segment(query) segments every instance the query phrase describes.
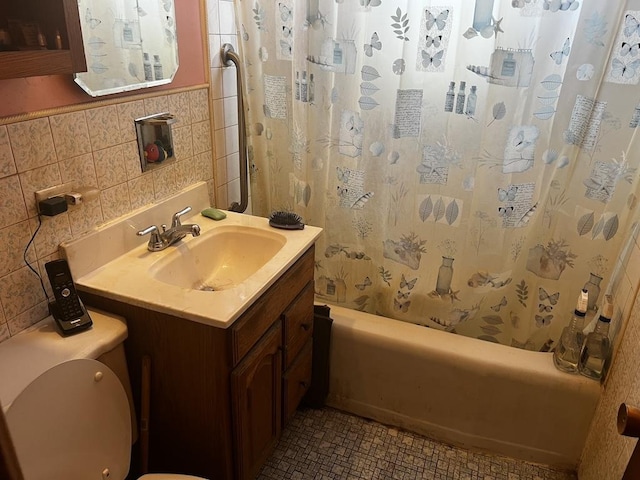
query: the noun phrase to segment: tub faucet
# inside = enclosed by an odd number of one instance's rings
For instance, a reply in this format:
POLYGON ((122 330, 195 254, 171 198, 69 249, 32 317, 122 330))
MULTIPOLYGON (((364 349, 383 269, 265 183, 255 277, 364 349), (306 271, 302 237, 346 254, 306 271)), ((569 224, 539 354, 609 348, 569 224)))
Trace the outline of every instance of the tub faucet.
POLYGON ((149 241, 147 247, 149 251, 157 252, 163 250, 179 241, 187 235, 200 236, 200 227, 196 224, 181 224, 180 217, 191 211, 191 207, 187 206, 182 210, 173 214, 170 228, 168 230, 165 224, 161 224, 161 232, 156 225, 152 225, 142 230, 137 232, 138 237, 150 234, 149 241))

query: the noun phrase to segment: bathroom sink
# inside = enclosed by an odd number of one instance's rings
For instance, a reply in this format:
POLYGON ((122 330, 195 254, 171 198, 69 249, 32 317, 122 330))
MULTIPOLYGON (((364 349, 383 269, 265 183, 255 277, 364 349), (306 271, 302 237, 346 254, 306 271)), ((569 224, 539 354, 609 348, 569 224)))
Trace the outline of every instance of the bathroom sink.
POLYGON ((183 243, 152 265, 149 271, 152 277, 162 282, 184 288, 205 291, 217 291, 232 288, 240 284, 261 268, 281 250, 286 243, 286 237, 278 233, 247 226, 222 226, 186 243, 183 243))
POLYGON ((313 245, 322 229, 308 225, 302 230, 279 230, 270 226, 266 218, 226 211, 226 218, 216 221, 196 213, 210 206, 207 183, 201 182, 186 188, 175 195, 108 223, 81 237, 61 244, 63 255, 68 261, 80 295, 87 293, 216 327, 227 328, 264 293, 313 245), (190 235, 160 251, 149 251, 147 247, 148 238, 136 235, 137 231, 166 222, 187 205, 192 207, 193 215, 182 219, 183 224, 199 224, 200 236, 190 235))

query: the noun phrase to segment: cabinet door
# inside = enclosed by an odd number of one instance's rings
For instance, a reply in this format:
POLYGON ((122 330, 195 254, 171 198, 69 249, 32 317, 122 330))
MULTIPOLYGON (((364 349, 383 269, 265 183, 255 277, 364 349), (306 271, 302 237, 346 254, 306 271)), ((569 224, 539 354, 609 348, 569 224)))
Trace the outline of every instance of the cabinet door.
POLYGON ((237 479, 248 480, 254 478, 260 468, 271 452, 281 433, 282 377, 282 333, 281 322, 277 321, 232 373, 232 399, 237 479))
POLYGON ((309 340, 291 366, 284 374, 283 387, 283 423, 285 426, 293 416, 300 402, 310 386, 312 377, 312 341, 309 340))
MULTIPOLYGON (((38 50, 0 51, 0 79, 59 74, 69 74, 87 70, 77 2, 76 0, 49 0, 45 2, 37 0, 23 0, 19 2, 3 2, 7 5, 0 5, 0 28, 6 25, 7 19, 16 18, 25 21, 36 22, 47 41, 48 49, 38 50), (56 33, 60 34, 61 44, 60 49, 56 49, 56 33)), ((13 38, 14 43, 20 43, 20 38, 13 38)))
POLYGON ((284 338, 284 354, 283 362, 286 370, 290 367, 312 334, 313 327, 314 305, 314 285, 311 280, 294 301, 287 308, 282 316, 283 320, 284 338))

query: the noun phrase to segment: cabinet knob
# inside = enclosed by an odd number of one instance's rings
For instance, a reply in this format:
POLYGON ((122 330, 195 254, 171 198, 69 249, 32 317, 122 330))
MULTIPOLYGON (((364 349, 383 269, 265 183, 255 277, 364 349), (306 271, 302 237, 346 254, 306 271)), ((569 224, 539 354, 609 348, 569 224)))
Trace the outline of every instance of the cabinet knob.
POLYGON ((308 331, 310 329, 311 325, 307 323, 303 323, 302 322, 301 327, 304 331, 308 331))
POLYGON ((306 381, 300 381, 300 386, 305 389, 307 388, 308 384, 306 381))

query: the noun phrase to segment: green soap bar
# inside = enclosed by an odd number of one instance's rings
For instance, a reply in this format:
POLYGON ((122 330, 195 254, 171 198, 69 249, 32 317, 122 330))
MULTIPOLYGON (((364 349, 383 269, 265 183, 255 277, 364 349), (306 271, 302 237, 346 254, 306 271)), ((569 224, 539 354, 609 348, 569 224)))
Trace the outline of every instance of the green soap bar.
POLYGON ((202 211, 201 214, 206 217, 210 218, 217 221, 226 218, 227 214, 222 211, 215 208, 207 208, 202 211))

